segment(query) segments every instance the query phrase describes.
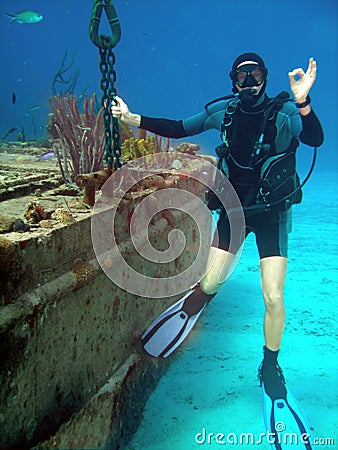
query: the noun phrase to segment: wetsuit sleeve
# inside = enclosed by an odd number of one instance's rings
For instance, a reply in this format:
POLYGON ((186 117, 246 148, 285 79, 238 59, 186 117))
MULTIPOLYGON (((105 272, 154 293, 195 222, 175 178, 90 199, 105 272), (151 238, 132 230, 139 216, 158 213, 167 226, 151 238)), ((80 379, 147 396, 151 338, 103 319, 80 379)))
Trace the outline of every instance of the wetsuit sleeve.
POLYGON ((322 145, 324 138, 322 127, 320 122, 312 108, 311 111, 307 116, 301 116, 302 124, 302 130, 300 134, 300 141, 305 144, 312 146, 318 147, 322 145))
POLYGON ((186 131, 183 126, 183 120, 175 120, 160 118, 152 118, 145 116, 141 116, 140 128, 151 132, 161 136, 172 138, 180 138, 190 136, 186 131))
POLYGON ((140 128, 165 137, 175 138, 179 138, 196 135, 208 130, 215 129, 220 130, 221 124, 224 114, 225 103, 224 101, 218 102, 210 107, 208 111, 204 110, 197 114, 189 117, 183 120, 174 120, 162 118, 152 118, 141 115, 141 119, 140 128))

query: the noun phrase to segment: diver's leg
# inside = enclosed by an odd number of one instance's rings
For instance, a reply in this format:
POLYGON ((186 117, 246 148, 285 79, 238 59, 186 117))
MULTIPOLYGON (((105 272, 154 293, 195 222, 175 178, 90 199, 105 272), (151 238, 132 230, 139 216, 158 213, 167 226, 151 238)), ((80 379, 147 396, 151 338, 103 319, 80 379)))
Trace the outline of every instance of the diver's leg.
POLYGON ((279 351, 285 323, 284 289, 287 264, 287 258, 280 256, 272 256, 270 257, 262 258, 260 262, 261 270, 262 289, 265 306, 264 329, 265 346, 273 351, 279 351))
POLYGON ((227 278, 234 256, 223 250, 212 247, 209 253, 206 275, 202 279, 199 284, 176 303, 170 307, 159 316, 142 335, 142 341, 144 349, 149 355, 157 357, 160 356, 167 357, 183 342, 207 305, 215 295, 218 289, 227 278))
POLYGON ((284 377, 278 363, 278 357, 285 321, 284 292, 284 286, 287 263, 287 258, 280 256, 269 256, 261 259, 260 263, 261 267, 261 272, 263 296, 265 305, 264 330, 264 337, 265 341, 263 361, 259 369, 259 376, 261 384, 264 384, 264 389, 270 398, 285 398, 286 393, 284 377))
POLYGON ((153 356, 160 356, 167 357, 183 342, 207 305, 213 298, 223 283, 232 272, 235 256, 227 251, 229 239, 228 233, 230 226, 221 226, 225 221, 223 218, 223 222, 218 221, 217 227, 220 229, 220 241, 222 248, 211 245, 205 270, 205 274, 197 285, 186 294, 177 302, 161 314, 149 327, 142 336, 143 347, 147 353, 153 356))
POLYGON ((265 346, 273 351, 279 350, 281 342, 285 321, 284 294, 284 288, 287 265, 288 235, 290 228, 290 222, 291 218, 288 211, 270 211, 259 215, 252 219, 251 225, 255 232, 256 236, 256 240, 260 256, 260 260, 262 291, 265 305, 264 330, 265 346))
POLYGON ((283 333, 285 321, 284 290, 287 262, 287 255, 289 224, 290 216, 287 211, 270 211, 259 215, 252 220, 252 226, 255 231, 257 244, 260 257, 261 276, 263 296, 265 305, 264 328, 264 338, 265 342, 264 351, 264 357, 259 372, 261 382, 264 383, 265 390, 272 395, 280 396, 284 395, 285 391, 282 374, 277 360, 283 333))
POLYGON ((211 247, 209 254, 205 275, 197 286, 176 303, 161 314, 142 335, 142 341, 144 350, 150 355, 155 357, 160 356, 167 357, 182 343, 187 336, 208 303, 212 300, 220 286, 223 284, 230 272, 235 256, 222 249, 211 247))
POLYGON ((285 322, 284 289, 287 265, 287 250, 289 226, 288 222, 289 216, 286 211, 278 211, 274 212, 269 212, 257 218, 256 229, 256 239, 260 256, 261 278, 263 295, 265 306, 264 329, 264 337, 265 341, 263 362, 260 367, 259 374, 265 390, 271 397, 284 398, 285 392, 284 379, 280 368, 278 364, 278 356, 282 338, 285 322))
POLYGON ((216 294, 218 290, 226 280, 233 269, 233 263, 235 259, 235 255, 221 249, 214 247, 210 248, 206 269, 206 273, 190 295, 186 298, 182 309, 190 315, 194 315, 207 305, 216 294))
POLYGON ((217 227, 209 253, 205 274, 201 280, 199 286, 201 290, 207 294, 215 294, 233 271, 236 260, 236 255, 240 250, 245 238, 245 232, 242 230, 237 231, 232 238, 231 228, 227 214, 225 212, 220 214, 217 223, 217 227), (231 253, 229 250, 231 247, 231 253))
POLYGON ((309 429, 301 409, 286 386, 284 375, 282 370, 278 363, 278 356, 285 322, 284 293, 284 286, 287 264, 287 256, 281 251, 286 256, 269 256, 261 259, 261 270, 263 294, 266 310, 264 324, 265 343, 263 360, 259 368, 259 377, 262 389, 263 412, 266 428, 272 438, 273 448, 278 449, 284 448, 283 443, 287 444, 290 430, 302 440, 302 448, 311 449, 308 439, 309 429), (279 430, 282 423, 283 429, 279 430), (278 442, 282 443, 281 447, 278 442))
POLYGON ((207 267, 207 271, 206 273, 200 282, 199 286, 202 291, 207 294, 215 294, 218 290, 226 280, 231 272, 233 268, 233 264, 236 256, 228 251, 215 247, 211 247, 208 258, 207 267))

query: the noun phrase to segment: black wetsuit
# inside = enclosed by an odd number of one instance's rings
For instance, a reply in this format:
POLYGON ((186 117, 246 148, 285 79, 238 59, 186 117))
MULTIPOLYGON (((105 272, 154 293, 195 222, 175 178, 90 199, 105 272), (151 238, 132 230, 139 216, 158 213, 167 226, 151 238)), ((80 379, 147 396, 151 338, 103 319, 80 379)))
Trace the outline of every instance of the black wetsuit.
MULTIPOLYGON (((260 126, 263 120, 264 111, 269 99, 265 94, 260 100, 260 104, 247 111, 238 108, 236 122, 231 131, 231 140, 229 140, 232 158, 232 163, 229 168, 229 179, 242 202, 251 186, 258 183, 257 172, 251 170, 250 163, 254 145, 258 138, 261 131, 260 126)), ((299 141, 310 146, 320 146, 323 141, 323 133, 321 125, 313 110, 306 116, 301 116, 293 102, 288 101, 284 103, 280 110, 276 114, 274 123, 267 132, 274 154, 283 153, 298 146, 299 141)), ((258 250, 261 258, 272 256, 287 256, 287 240, 291 227, 291 208, 285 209, 274 210, 261 212, 246 217, 246 225, 245 236, 252 231, 255 233, 258 250)), ((141 116, 140 128, 147 130, 162 136, 174 138, 182 138, 198 134, 211 129, 221 130, 225 112, 231 100, 223 100, 210 105, 200 113, 182 120, 174 120, 141 116)), ((225 250, 229 250, 230 232, 227 214, 221 213, 217 225, 219 242, 218 247, 225 250)))

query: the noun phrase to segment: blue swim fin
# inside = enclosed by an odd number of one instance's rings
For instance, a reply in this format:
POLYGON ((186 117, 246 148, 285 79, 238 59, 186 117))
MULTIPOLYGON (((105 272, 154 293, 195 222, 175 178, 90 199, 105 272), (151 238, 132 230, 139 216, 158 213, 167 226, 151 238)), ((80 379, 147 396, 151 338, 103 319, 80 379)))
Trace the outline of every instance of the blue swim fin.
POLYGON ((187 293, 178 301, 161 314, 150 326, 144 333, 141 338, 144 350, 150 355, 154 357, 167 357, 181 344, 188 335, 206 306, 215 294, 205 294, 198 287, 191 290, 187 293))
POLYGON ((267 440, 271 445, 273 450, 294 450, 295 448, 305 450, 312 450, 315 448, 311 442, 311 436, 310 428, 300 407, 290 390, 286 387, 284 378, 281 370, 278 365, 278 370, 280 374, 283 385, 274 392, 270 385, 268 388, 261 377, 261 367, 259 372, 259 376, 261 383, 262 391, 263 409, 264 421, 267 434, 267 440))

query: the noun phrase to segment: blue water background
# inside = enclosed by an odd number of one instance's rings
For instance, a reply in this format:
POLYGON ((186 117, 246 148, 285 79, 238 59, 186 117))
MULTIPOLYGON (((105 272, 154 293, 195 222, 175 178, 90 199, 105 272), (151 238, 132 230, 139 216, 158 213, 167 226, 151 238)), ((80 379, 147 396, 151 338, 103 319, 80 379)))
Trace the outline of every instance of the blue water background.
MULTIPOLYGON (((320 150, 315 173, 305 191, 305 200, 295 213, 295 223, 291 241, 287 296, 290 318, 284 345, 295 353, 284 352, 284 365, 297 394, 315 427, 316 436, 331 436, 336 415, 334 404, 336 397, 336 361, 330 352, 335 344, 335 326, 328 319, 337 316, 331 311, 336 295, 336 251, 337 215, 336 211, 337 187, 334 182, 337 171, 337 128, 338 108, 337 83, 338 63, 337 2, 333 0, 276 1, 272 0, 210 0, 206 2, 195 0, 116 0, 115 4, 122 27, 122 37, 115 50, 118 92, 134 112, 177 119, 199 112, 207 101, 232 92, 228 73, 235 56, 246 51, 254 51, 262 55, 269 70, 268 93, 272 96, 283 90, 289 90, 288 71, 300 66, 306 69, 309 56, 315 57, 318 64, 318 77, 311 92, 312 104, 323 125, 326 140, 320 150), (318 389, 313 400, 308 397, 309 385, 313 393, 313 379, 318 380, 318 389), (311 315, 305 326, 301 322, 304 311, 311 315), (301 363, 297 362, 302 348, 306 349, 301 363), (327 172, 333 172, 323 183, 321 176, 327 172), (306 334, 304 341, 300 341, 302 332, 306 334)), ((215 430, 225 411, 218 414, 217 408, 227 408, 228 417, 241 419, 244 410, 251 417, 248 429, 261 430, 261 413, 255 374, 261 355, 262 336, 260 319, 263 315, 263 306, 257 302, 260 295, 257 252, 250 240, 245 255, 247 259, 237 271, 231 284, 225 286, 203 320, 199 333, 206 329, 196 347, 186 347, 187 356, 178 367, 173 364, 171 370, 152 400, 153 404, 133 448, 152 449, 151 440, 156 443, 167 429, 168 445, 154 445, 155 450, 192 448, 193 435, 207 423, 215 430), (249 389, 252 401, 247 403, 237 401, 238 414, 232 401, 224 402, 225 395, 233 396, 232 388, 224 395, 224 387, 239 379, 241 372, 245 375, 233 390, 239 393, 249 389), (243 362, 243 373, 229 363, 236 353, 249 343, 254 356, 251 363, 243 362), (181 371, 188 375, 185 381, 187 391, 202 356, 206 361, 195 389, 190 393, 183 392, 181 371), (213 318, 225 314, 222 299, 230 300, 230 317, 235 321, 232 328, 222 321, 213 322, 213 318), (211 379, 211 362, 224 358, 225 351, 228 380, 223 369, 211 379), (250 340, 245 338, 248 324, 242 322, 243 293, 250 293, 243 298, 250 309, 250 340), (189 395, 202 395, 197 404, 200 411, 199 422, 191 416, 189 395), (214 396, 209 402, 202 396, 204 379, 214 396), (179 441, 183 429, 187 433, 175 448, 171 440, 176 434, 179 441), (181 429, 171 424, 177 415, 182 422, 181 429), (158 399, 168 398, 161 411, 158 399), (157 429, 151 422, 153 416, 157 419, 157 429), (239 290, 232 287, 242 281, 242 285, 239 290), (239 321, 232 318, 238 310, 239 321), (169 412, 165 409, 166 402, 170 405, 169 412)), ((100 79, 98 50, 89 39, 88 30, 92 4, 91 0, 7 0, 0 3, 0 36, 1 84, 0 137, 11 127, 24 128, 29 139, 44 136, 49 109, 52 79, 60 66, 64 51, 68 50, 68 63, 75 48, 74 68, 65 77, 79 68, 80 73, 75 92, 79 95, 89 82, 88 94, 100 93, 99 83, 100 79), (3 13, 12 13, 27 9, 36 10, 44 16, 43 22, 29 25, 8 24, 9 20, 3 13), (40 109, 30 112, 29 107, 39 105, 40 109), (17 99, 14 106, 11 100, 14 91, 17 99), (35 136, 33 117, 37 128, 35 136)), ((188 139, 200 145, 204 153, 211 153, 220 140, 216 130, 188 139)), ((299 171, 304 177, 311 161, 311 150, 303 145, 298 156, 299 171)), ((107 32, 107 24, 103 24, 101 32, 107 32)), ((224 431, 222 422, 217 430, 224 431)))
MULTIPOLYGON (((325 142, 320 153, 316 171, 337 170, 337 119, 338 115, 337 78, 337 2, 333 0, 276 1, 272 0, 212 0, 205 2, 194 0, 166 0, 156 1, 118 0, 114 2, 122 28, 122 38, 115 49, 118 93, 126 100, 132 111, 151 116, 159 116, 177 119, 199 112, 207 101, 232 92, 228 73, 234 58, 244 51, 254 51, 262 55, 269 69, 268 92, 271 96, 282 90, 289 90, 288 71, 300 66, 306 69, 309 56, 315 57, 318 63, 318 77, 311 93, 313 107, 320 118, 325 132, 325 142)), ((65 74, 65 79, 79 68, 80 74, 75 91, 79 95, 88 84, 87 94, 101 94, 99 84, 100 78, 98 50, 89 39, 88 28, 93 0, 62 0, 52 1, 30 0, 7 0, 0 3, 1 71, 0 96, 1 102, 0 137, 11 127, 24 128, 28 139, 44 136, 49 108, 48 98, 52 95, 52 80, 59 67, 66 48, 69 62, 72 52, 76 50, 73 68, 65 74), (2 14, 21 11, 26 9, 35 10, 44 16, 42 22, 30 25, 14 23, 8 26, 10 20, 2 14), (12 105, 12 92, 16 93, 17 103, 12 105), (32 105, 40 106, 40 110, 28 111, 32 105)), ((219 141, 218 131, 210 131, 189 140, 200 145, 204 153, 212 154, 219 141)), ((301 174, 305 173, 311 160, 309 152, 299 152, 298 163, 301 174)), ((108 33, 109 29, 104 16, 100 32, 108 33)))

